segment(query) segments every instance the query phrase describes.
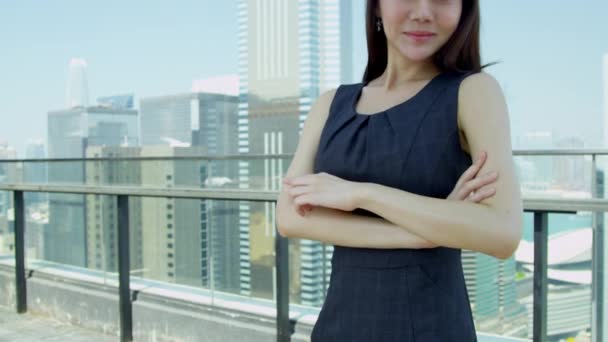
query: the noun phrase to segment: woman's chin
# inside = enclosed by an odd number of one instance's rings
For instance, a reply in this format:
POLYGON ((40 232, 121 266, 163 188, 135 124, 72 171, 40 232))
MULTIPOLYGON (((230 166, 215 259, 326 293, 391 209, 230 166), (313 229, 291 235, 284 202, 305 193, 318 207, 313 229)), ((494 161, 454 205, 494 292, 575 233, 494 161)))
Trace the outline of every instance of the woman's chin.
POLYGON ((402 51, 401 53, 404 58, 413 62, 422 62, 427 60, 432 57, 433 53, 429 52, 428 50, 422 51, 410 51, 412 50, 405 52, 402 51))
POLYGON ((413 46, 409 45, 405 46, 401 45, 398 49, 400 54, 406 59, 415 62, 422 62, 427 60, 432 57, 436 50, 431 46, 413 46))

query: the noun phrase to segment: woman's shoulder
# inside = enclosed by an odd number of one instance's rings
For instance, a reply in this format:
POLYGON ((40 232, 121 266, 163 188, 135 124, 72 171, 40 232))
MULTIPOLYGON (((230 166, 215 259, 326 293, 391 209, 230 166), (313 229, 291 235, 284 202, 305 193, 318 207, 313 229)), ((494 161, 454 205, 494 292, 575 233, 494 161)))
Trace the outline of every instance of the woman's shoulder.
POLYGON ((317 98, 313 102, 311 108, 308 113, 307 117, 307 121, 311 121, 311 124, 319 127, 323 127, 330 113, 333 106, 335 106, 336 98, 341 91, 342 85, 338 85, 337 87, 333 87, 325 90, 321 92, 317 98))
POLYGON ((320 94, 315 101, 315 105, 320 108, 320 109, 325 115, 329 114, 332 104, 335 98, 341 87, 341 85, 328 89, 320 93, 320 94))
POLYGON ((495 90, 500 87, 498 81, 490 74, 486 72, 482 71, 471 71, 467 72, 463 72, 460 74, 462 79, 461 84, 461 89, 465 91, 474 91, 483 88, 491 87, 495 90))
POLYGON ((326 90, 320 93, 316 101, 320 107, 321 107, 329 114, 332 110, 335 107, 348 102, 350 98, 362 83, 342 83, 337 86, 326 90))
POLYGON ((500 119, 495 116, 500 116, 507 115, 505 98, 501 86, 495 77, 488 73, 482 71, 480 72, 471 73, 463 78, 458 90, 458 119, 460 127, 466 126, 465 123, 479 121, 482 114, 484 120, 500 119))
POLYGON ((503 98, 503 92, 501 86, 494 76, 481 70, 480 72, 470 72, 463 75, 459 86, 458 95, 459 108, 488 104, 488 101, 499 100, 503 98))

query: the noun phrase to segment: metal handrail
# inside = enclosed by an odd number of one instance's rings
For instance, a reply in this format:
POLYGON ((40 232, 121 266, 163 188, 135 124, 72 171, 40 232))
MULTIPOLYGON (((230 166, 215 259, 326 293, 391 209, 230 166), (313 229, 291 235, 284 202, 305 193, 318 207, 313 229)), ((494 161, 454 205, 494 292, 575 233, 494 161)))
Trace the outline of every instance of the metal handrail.
POLYGON ((0 183, 0 191, 15 191, 57 193, 82 194, 97 194, 102 195, 150 197, 166 197, 190 199, 242 200, 257 201, 276 201, 278 193, 277 191, 240 189, 214 188, 176 187, 155 187, 145 186, 101 185, 58 184, 12 183, 0 183))
POLYGON ((37 163, 50 162, 65 162, 112 161, 164 161, 197 160, 246 160, 251 159, 255 160, 260 159, 285 159, 293 157, 293 154, 229 154, 224 155, 210 155, 188 156, 157 156, 135 157, 102 157, 80 158, 63 158, 9 159, 0 159, 0 163, 26 163, 33 162, 37 163))
MULTIPOLYGON (((274 190, 239 189, 219 188, 196 188, 187 186, 181 187, 154 187, 145 185, 141 186, 107 185, 94 185, 35 183, 0 183, 0 191, 15 191, 82 194, 119 195, 150 197, 165 197, 193 199, 239 200, 262 201, 276 201, 280 191, 274 190)), ((593 198, 576 199, 541 197, 523 198, 523 206, 525 211, 573 212, 581 211, 608 211, 608 200, 593 198)))
POLYGON ((516 156, 577 156, 594 155, 598 155, 603 156, 608 155, 608 149, 521 149, 517 150, 513 150, 513 155, 516 156))
MULTIPOLYGON (((195 199, 238 200, 263 201, 276 201, 280 191, 272 190, 213 188, 198 188, 186 186, 180 187, 176 186, 170 187, 154 187, 146 185, 139 186, 111 185, 94 185, 37 183, 0 183, 0 191, 14 191, 60 193, 82 194, 119 195, 150 197, 165 197, 195 199)), ((580 199, 572 199, 541 197, 522 198, 524 210, 529 211, 571 212, 582 211, 608 211, 608 200, 592 198, 580 199)))
MULTIPOLYGON (((282 154, 237 154, 215 155, 185 156, 157 156, 135 157, 103 157, 81 158, 46 158, 8 159, 0 159, 0 163, 22 163, 61 162, 98 161, 163 161, 186 160, 235 160, 258 159, 274 159, 272 158, 283 159, 291 158, 295 155, 292 153, 284 153, 282 154)), ((590 155, 603 156, 608 155, 608 149, 535 149, 533 150, 527 149, 512 150, 513 156, 586 156, 590 155)))

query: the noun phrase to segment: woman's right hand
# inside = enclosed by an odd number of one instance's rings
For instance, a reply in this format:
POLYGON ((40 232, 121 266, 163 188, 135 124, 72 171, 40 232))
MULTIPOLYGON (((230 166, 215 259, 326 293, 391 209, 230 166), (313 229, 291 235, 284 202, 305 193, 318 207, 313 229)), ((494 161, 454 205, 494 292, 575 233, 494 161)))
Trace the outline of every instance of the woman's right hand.
POLYGON ((483 175, 478 175, 478 173, 487 159, 487 153, 483 151, 477 161, 470 166, 461 176, 453 190, 447 198, 449 200, 460 200, 478 203, 485 199, 494 196, 496 189, 487 185, 494 183, 498 178, 498 173, 495 171, 487 173, 483 175))
MULTIPOLYGON (((487 153, 483 151, 477 161, 474 163, 462 174, 454 188, 447 199, 457 201, 459 200, 477 203, 494 195, 495 193, 495 188, 491 187, 483 187, 495 182, 498 178, 498 173, 489 172, 478 177, 478 173, 487 159, 487 153)), ((429 241, 426 248, 431 248, 440 247, 440 246, 429 241)))

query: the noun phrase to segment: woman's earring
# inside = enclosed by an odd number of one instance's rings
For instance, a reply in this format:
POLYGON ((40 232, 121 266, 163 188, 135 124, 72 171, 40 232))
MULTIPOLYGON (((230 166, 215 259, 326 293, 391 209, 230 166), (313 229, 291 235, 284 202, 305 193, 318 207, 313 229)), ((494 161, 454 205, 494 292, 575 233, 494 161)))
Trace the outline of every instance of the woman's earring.
POLYGON ((377 29, 378 32, 382 30, 382 23, 381 18, 377 17, 376 23, 377 29))

